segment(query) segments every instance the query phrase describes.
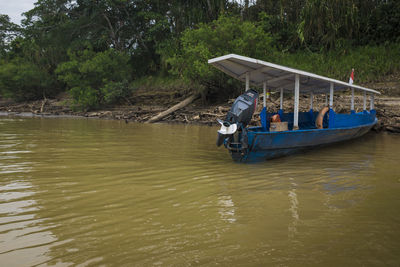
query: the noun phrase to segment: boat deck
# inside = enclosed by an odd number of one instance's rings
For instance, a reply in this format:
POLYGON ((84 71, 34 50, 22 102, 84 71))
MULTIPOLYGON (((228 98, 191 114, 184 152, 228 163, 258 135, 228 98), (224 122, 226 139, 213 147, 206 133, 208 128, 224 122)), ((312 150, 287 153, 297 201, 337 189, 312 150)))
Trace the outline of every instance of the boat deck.
MULTIPOLYGON (((375 110, 371 111, 365 111, 357 113, 345 114, 339 113, 335 113, 332 109, 328 115, 333 118, 329 119, 327 115, 324 117, 323 124, 324 129, 330 128, 331 129, 358 127, 364 125, 368 125, 375 122, 375 110)), ((249 131, 265 132, 269 132, 269 128, 270 126, 269 122, 271 117, 278 113, 282 122, 288 122, 288 130, 291 131, 293 130, 293 113, 285 113, 281 112, 275 113, 266 113, 264 108, 260 115, 261 119, 261 126, 257 127, 250 127, 249 131)), ((299 112, 299 130, 317 130, 315 125, 315 121, 319 113, 314 111, 310 111, 308 112, 299 112)))

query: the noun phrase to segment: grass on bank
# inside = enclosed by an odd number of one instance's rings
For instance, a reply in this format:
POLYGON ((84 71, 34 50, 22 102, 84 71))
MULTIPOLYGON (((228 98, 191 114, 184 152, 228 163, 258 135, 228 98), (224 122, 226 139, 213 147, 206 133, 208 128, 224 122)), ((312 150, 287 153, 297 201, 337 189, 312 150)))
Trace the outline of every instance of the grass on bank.
POLYGON ((332 78, 338 79, 344 81, 348 81, 352 68, 355 68, 355 83, 358 84, 370 82, 378 82, 382 80, 384 76, 390 75, 400 72, 400 43, 390 44, 378 46, 366 46, 347 49, 343 49, 326 52, 317 53, 305 52, 304 51, 293 54, 281 54, 275 59, 279 62, 273 62, 275 63, 292 67, 304 70, 332 78))

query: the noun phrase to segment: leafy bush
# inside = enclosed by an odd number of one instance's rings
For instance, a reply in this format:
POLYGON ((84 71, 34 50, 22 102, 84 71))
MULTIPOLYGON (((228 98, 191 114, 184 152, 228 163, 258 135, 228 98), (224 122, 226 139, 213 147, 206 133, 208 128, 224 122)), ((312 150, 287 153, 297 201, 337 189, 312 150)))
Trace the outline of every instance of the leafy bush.
POLYGON ((30 100, 35 99, 54 96, 55 94, 59 92, 56 80, 47 71, 43 70, 38 66, 21 58, 15 58, 8 62, 0 62, 0 92, 2 96, 12 98, 18 101, 30 100))
POLYGON ((60 80, 64 81, 67 85, 74 100, 76 106, 81 109, 97 108, 102 104, 109 104, 114 102, 125 96, 129 93, 127 82, 131 80, 131 70, 128 63, 129 57, 123 53, 110 49, 103 52, 94 52, 90 47, 83 51, 74 53, 70 51, 68 53, 70 60, 57 66, 56 72, 60 80))
POLYGON ((127 80, 124 80, 120 82, 109 82, 104 85, 104 87, 100 88, 100 90, 103 96, 104 100, 105 103, 110 104, 114 103, 122 98, 126 98, 129 94, 131 90, 130 89, 129 84, 127 80))
POLYGON ((269 58, 275 53, 275 49, 271 45, 272 39, 271 35, 263 30, 263 27, 252 22, 244 21, 237 17, 232 17, 223 16, 209 24, 199 24, 197 29, 189 29, 184 32, 180 40, 182 46, 179 52, 169 57, 167 60, 171 68, 170 72, 178 76, 198 84, 200 88, 208 87, 212 92, 217 90, 225 89, 226 93, 232 93, 238 86, 238 84, 211 66, 207 63, 208 59, 232 53, 258 58, 269 58))

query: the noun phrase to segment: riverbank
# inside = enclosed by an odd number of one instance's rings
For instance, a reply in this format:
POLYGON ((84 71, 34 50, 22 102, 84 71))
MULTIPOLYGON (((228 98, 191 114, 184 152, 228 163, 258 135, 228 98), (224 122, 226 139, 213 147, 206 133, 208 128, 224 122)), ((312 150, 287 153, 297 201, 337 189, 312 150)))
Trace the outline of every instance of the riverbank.
MULTIPOLYGON (((185 99, 186 95, 179 93, 166 91, 162 92, 158 91, 147 92, 139 90, 132 95, 133 96, 122 105, 112 106, 97 110, 88 112, 76 111, 70 108, 71 104, 69 97, 65 94, 60 95, 59 98, 19 103, 4 100, 0 101, 0 111, 4 115, 20 115, 57 116, 79 116, 83 117, 122 120, 126 122, 145 122, 154 116, 185 99)), ((400 97, 397 92, 399 84, 395 82, 390 83, 384 82, 368 86, 375 89, 380 90, 383 94, 375 98, 375 108, 379 122, 373 129, 377 131, 387 131, 400 133, 400 97)), ((216 118, 223 119, 233 103, 234 99, 230 99, 222 103, 210 104, 204 104, 202 100, 198 99, 189 105, 166 116, 159 122, 217 125, 216 118)), ((350 95, 342 95, 334 97, 334 108, 336 112, 349 112, 350 104, 350 95)), ((267 109, 270 111, 277 111, 279 107, 279 94, 271 94, 271 98, 267 100, 267 109)), ((326 105, 325 96, 316 96, 314 102, 314 110, 319 110, 326 105)), ((300 98, 300 111, 307 111, 309 107, 309 98, 304 96, 300 98)), ((260 100, 252 122, 253 125, 259 125, 259 113, 262 108, 262 101, 260 100)), ((361 111, 363 106, 363 99, 360 95, 355 97, 355 106, 357 112, 361 111)), ((285 96, 284 109, 288 111, 293 110, 293 99, 285 96)))

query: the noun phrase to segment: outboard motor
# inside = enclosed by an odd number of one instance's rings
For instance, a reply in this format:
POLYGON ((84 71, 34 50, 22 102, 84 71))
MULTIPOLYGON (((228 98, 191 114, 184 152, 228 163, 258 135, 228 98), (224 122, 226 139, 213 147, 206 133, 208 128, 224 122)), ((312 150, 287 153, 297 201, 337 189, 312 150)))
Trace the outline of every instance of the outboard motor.
POLYGON ((221 129, 218 131, 217 146, 223 145, 225 139, 229 138, 231 139, 237 130, 243 130, 250 122, 255 111, 257 104, 257 100, 259 95, 257 91, 251 89, 247 91, 236 99, 233 104, 224 121, 218 120, 221 125, 221 129))

